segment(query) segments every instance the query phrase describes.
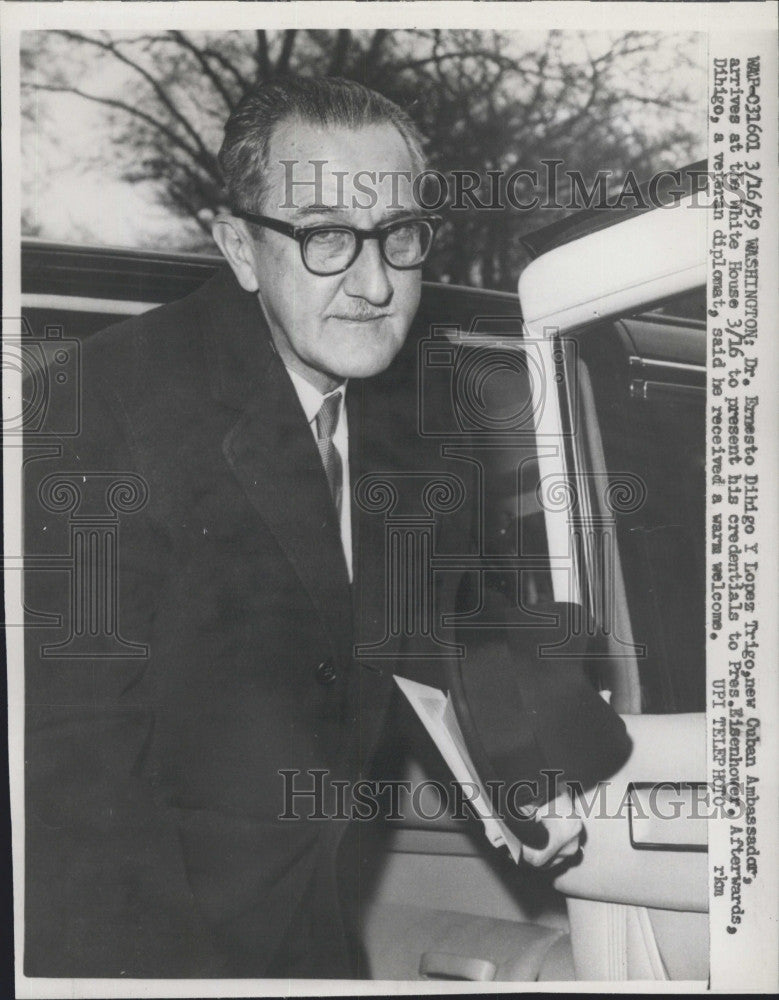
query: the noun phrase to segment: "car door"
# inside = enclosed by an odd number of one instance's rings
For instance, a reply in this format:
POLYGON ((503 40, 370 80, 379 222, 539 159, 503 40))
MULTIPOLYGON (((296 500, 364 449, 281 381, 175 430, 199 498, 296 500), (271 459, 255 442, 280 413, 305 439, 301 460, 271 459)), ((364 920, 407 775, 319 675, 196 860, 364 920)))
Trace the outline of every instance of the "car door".
MULTIPOLYGON (((706 776, 704 696, 703 406, 705 401, 704 216, 681 207, 632 219, 551 251, 530 265, 519 282, 525 334, 519 342, 483 314, 459 316, 468 329, 448 328, 448 343, 496 359, 485 368, 495 372, 508 351, 523 356, 527 380, 506 378, 489 400, 492 466, 484 462, 484 550, 487 556, 501 556, 501 539, 517 539, 530 572, 484 570, 480 583, 506 591, 526 606, 547 598, 579 604, 584 627, 600 633, 606 652, 591 679, 623 716, 634 743, 630 759, 609 782, 581 794, 578 805, 586 821, 583 860, 553 880, 545 873, 517 867, 487 846, 479 825, 439 816, 425 823, 416 815, 381 830, 363 900, 363 935, 372 977, 543 980, 706 979, 708 966, 706 826, 702 813, 706 776), (502 415, 521 413, 529 393, 536 440, 528 455, 495 439, 502 415)), ((415 719, 407 723, 405 777, 418 784, 446 778, 444 767, 415 719)), ((398 757, 385 761, 388 775, 398 757)))
POLYGON ((614 655, 603 660, 598 683, 612 692, 612 704, 623 714, 633 741, 633 753, 619 773, 580 801, 586 832, 582 861, 556 878, 555 887, 566 896, 576 978, 592 980, 708 978, 708 890, 705 806, 706 761, 704 568, 704 465, 706 216, 683 202, 673 209, 656 210, 551 251, 530 264, 520 279, 519 291, 527 332, 552 344, 568 339, 577 348, 566 373, 565 409, 570 430, 569 469, 571 537, 579 541, 583 614, 606 635, 614 655))

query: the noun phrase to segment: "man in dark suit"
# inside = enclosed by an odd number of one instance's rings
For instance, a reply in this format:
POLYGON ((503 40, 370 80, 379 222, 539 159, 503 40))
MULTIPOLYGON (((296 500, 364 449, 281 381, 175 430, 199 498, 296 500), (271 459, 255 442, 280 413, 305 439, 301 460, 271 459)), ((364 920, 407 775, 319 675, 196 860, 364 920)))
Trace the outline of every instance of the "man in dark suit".
MULTIPOLYGON (((398 385, 416 350, 405 342, 420 300, 420 271, 437 223, 418 209, 408 182, 423 167, 418 134, 406 115, 384 98, 351 82, 288 79, 250 93, 230 118, 220 157, 233 210, 216 218, 213 235, 230 267, 191 296, 95 336, 83 353, 81 434, 53 457, 30 455, 26 465, 26 552, 68 551, 104 590, 76 586, 74 603, 65 573, 28 573, 27 608, 62 615, 64 645, 41 627, 27 631, 27 850, 25 969, 30 976, 253 976, 348 977, 355 974, 351 933, 341 914, 335 858, 347 821, 334 792, 366 774, 392 691, 393 661, 354 654, 384 636, 386 611, 384 524, 354 494, 369 472, 446 470, 446 463, 415 435, 415 384, 398 385), (299 773, 302 788, 311 772, 326 771, 318 819, 282 820, 284 770, 299 773), (105 520, 106 502, 113 513, 129 509, 111 543, 93 551, 100 530, 77 528, 105 520), (361 172, 374 195, 354 199, 341 185, 361 172), (103 653, 89 646, 98 632, 112 636, 103 653)), ((537 865, 577 850, 580 823, 550 820, 548 847, 526 854, 537 865)), ((621 731, 615 717, 601 730, 622 754, 621 731)))

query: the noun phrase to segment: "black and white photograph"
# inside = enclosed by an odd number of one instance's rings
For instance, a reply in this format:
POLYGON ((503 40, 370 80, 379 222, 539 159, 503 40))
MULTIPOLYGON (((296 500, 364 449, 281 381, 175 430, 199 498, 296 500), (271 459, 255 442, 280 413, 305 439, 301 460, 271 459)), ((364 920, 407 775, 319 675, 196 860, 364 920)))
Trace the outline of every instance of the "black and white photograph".
POLYGON ((4 562, 16 996, 23 997, 259 996, 526 991, 771 992, 778 987, 776 498, 777 256, 776 9, 765 3, 96 3, 2 5, 4 562))

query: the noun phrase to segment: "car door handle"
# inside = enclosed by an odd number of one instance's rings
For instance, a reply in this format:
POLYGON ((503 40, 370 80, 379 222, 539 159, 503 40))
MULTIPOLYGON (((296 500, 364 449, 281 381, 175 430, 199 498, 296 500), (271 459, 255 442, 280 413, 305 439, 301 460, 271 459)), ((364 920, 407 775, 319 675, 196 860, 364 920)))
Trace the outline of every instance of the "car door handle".
POLYGON ((494 980, 497 970, 496 964, 487 960, 442 952, 431 951, 423 954, 420 963, 419 971, 424 978, 433 979, 440 979, 463 980, 481 982, 494 980))
POLYGON ((635 782, 628 785, 628 816, 631 846, 636 850, 706 851, 708 839, 707 806, 708 789, 705 783, 695 782, 635 782))

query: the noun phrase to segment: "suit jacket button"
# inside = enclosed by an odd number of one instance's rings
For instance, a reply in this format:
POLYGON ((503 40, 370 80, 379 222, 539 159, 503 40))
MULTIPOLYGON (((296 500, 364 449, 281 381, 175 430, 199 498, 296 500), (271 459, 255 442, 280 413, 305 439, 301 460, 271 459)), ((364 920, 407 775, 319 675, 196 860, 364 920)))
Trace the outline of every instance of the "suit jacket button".
POLYGON ((324 686, 328 686, 336 680, 336 670, 331 658, 319 663, 315 669, 315 675, 317 682, 324 686))

